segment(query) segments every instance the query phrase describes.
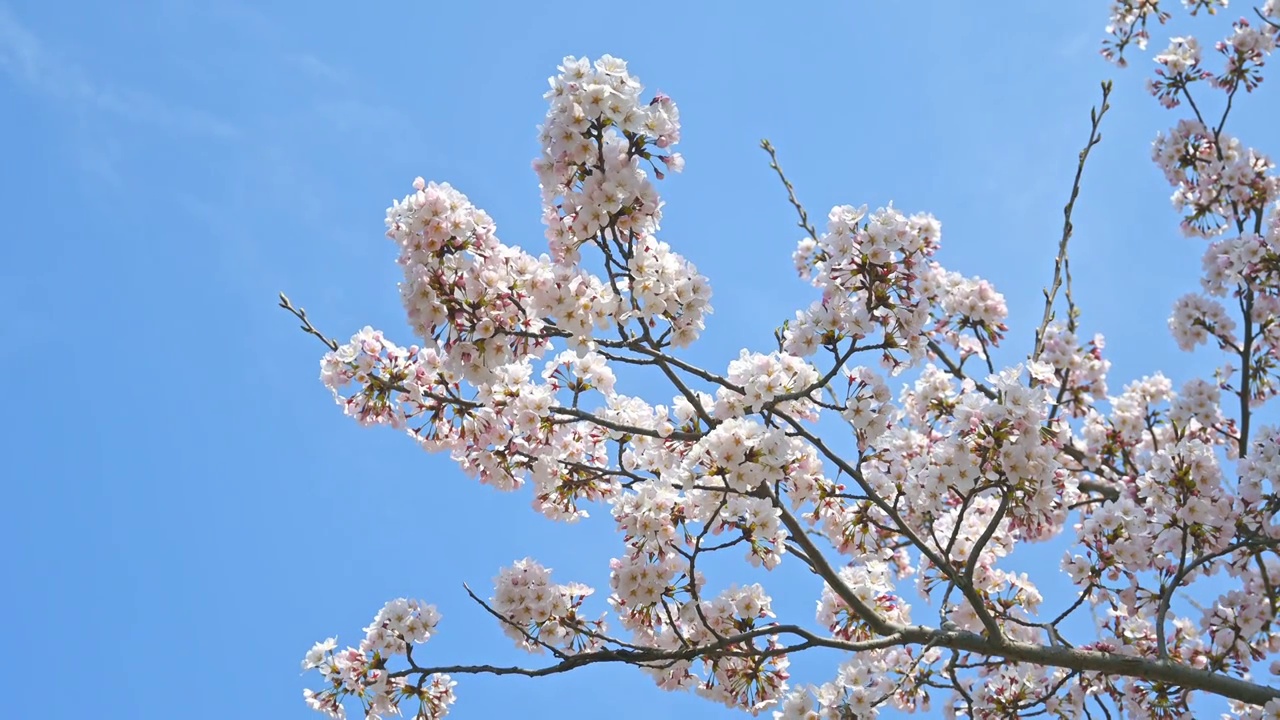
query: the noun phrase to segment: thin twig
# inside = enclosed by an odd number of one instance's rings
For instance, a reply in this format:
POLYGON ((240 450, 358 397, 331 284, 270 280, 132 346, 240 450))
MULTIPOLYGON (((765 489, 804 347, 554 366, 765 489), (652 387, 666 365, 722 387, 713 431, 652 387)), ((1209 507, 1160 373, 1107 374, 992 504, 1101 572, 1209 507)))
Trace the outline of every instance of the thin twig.
POLYGON ((771 159, 770 168, 776 172, 787 191, 789 200, 792 205, 796 210, 799 216, 798 226, 806 231, 809 237, 816 241, 818 236, 816 230, 809 220, 806 210, 797 198, 792 184, 785 175, 778 162, 776 150, 768 139, 762 139, 760 145, 769 155, 771 159))
POLYGON ((1076 171, 1069 200, 1064 207, 1064 223, 1055 263, 1053 281, 1049 289, 1045 290, 1045 306, 1042 321, 1036 332, 1034 350, 1031 357, 1037 361, 1044 350, 1044 335, 1053 317, 1053 309, 1059 289, 1066 283, 1066 298, 1068 305, 1067 329, 1075 333, 1077 312, 1072 296, 1068 252, 1068 245, 1073 233, 1072 213, 1079 194, 1086 161, 1092 148, 1100 142, 1102 137, 1099 131, 1101 120, 1110 108, 1108 100, 1113 85, 1109 80, 1101 83, 1102 93, 1101 109, 1091 108, 1091 128, 1087 144, 1079 153, 1076 171))
POLYGON ((285 294, 282 291, 279 295, 279 306, 292 314, 302 323, 301 328, 303 331, 316 337, 322 341, 332 351, 336 351, 340 345, 337 342, 329 338, 314 327, 307 317, 305 309, 301 308, 295 308, 285 294))

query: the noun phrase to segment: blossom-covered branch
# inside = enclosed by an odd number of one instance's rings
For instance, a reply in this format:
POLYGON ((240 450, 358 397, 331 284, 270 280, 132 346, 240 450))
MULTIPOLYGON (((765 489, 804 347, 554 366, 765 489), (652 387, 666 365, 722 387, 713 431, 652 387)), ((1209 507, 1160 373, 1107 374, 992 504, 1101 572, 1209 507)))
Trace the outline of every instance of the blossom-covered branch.
MULTIPOLYGON (((537 172, 547 244, 538 255, 500 241, 494 220, 457 189, 421 179, 387 211, 386 226, 405 276, 399 290, 416 344, 401 346, 371 327, 338 344, 282 295, 280 305, 326 346, 320 375, 346 413, 362 424, 397 427, 430 452, 447 452, 465 473, 503 492, 530 486, 533 509, 551 520, 573 522, 606 508, 620 536, 604 602, 585 584, 554 582, 551 570, 528 557, 498 571, 488 600, 467 590, 520 649, 554 658, 537 667, 427 663, 414 650, 438 631, 439 613, 424 602, 395 599, 378 614, 358 646, 339 650, 335 638, 315 645, 303 664, 324 678, 307 702, 336 718, 357 702, 367 718, 412 710, 421 718, 442 718, 455 700, 453 676, 476 674, 545 676, 603 662, 635 665, 665 690, 690 690, 733 708, 785 718, 873 717, 885 706, 974 718, 1087 716, 1091 708, 1128 717, 1187 716, 1196 692, 1227 698, 1241 720, 1280 716, 1280 689, 1257 678, 1259 665, 1279 649, 1280 570, 1280 429, 1256 426, 1254 412, 1276 394, 1280 368, 1280 185, 1269 157, 1226 133, 1226 120, 1258 83, 1278 36, 1280 11, 1272 0, 1216 46, 1222 69, 1207 70, 1195 38, 1173 38, 1148 88, 1164 106, 1192 111, 1152 146, 1189 236, 1209 239, 1200 291, 1180 298, 1168 326, 1186 350, 1211 341, 1228 360, 1213 378, 1174 384, 1158 372, 1110 394, 1104 338, 1083 334, 1067 253, 1087 158, 1100 141, 1111 85, 1105 84, 1076 167, 1045 303, 1024 363, 1000 369, 1010 309, 991 282, 949 271, 936 260, 942 225, 930 215, 841 204, 818 230, 767 140, 762 144, 804 231, 791 258, 816 297, 778 328, 773 351, 740 350, 721 370, 692 363, 680 351, 698 340, 712 312, 710 281, 661 237, 662 203, 655 182, 682 170, 680 114, 672 98, 644 91, 623 60, 566 58, 549 85, 537 172), (816 576, 817 616, 779 619, 762 583, 708 582, 708 555, 730 553, 767 572, 790 561, 816 576), (1070 546, 1060 566, 1078 591, 1047 609, 1032 577, 1007 569, 1014 548, 1051 539, 1070 546), (842 663, 822 685, 793 685, 790 656, 818 648, 838 653, 842 663), (621 364, 650 375, 664 394, 625 392, 613 370, 621 364), (1221 93, 1222 112, 1210 119, 1206 92, 1221 93)), ((1116 1, 1106 54, 1120 62, 1169 16, 1156 0, 1116 1)), ((1193 2, 1189 9, 1213 11, 1226 2, 1193 2)))

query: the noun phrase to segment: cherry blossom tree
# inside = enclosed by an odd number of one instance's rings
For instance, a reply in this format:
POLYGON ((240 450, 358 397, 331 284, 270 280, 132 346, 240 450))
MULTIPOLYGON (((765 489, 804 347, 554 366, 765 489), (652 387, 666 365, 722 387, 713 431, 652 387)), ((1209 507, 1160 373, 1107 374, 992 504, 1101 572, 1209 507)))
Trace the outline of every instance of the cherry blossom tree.
MULTIPOLYGON (((405 278, 399 289, 416 341, 406 347, 367 326, 344 344, 330 339, 282 294, 281 305, 327 345, 320 379, 359 424, 396 427, 430 452, 446 452, 466 474, 499 490, 529 492, 536 512, 566 524, 607 509, 620 535, 605 599, 526 557, 499 571, 487 598, 466 589, 517 646, 550 659, 529 667, 443 665, 419 647, 443 627, 434 605, 397 598, 378 611, 357 645, 340 649, 334 637, 314 645, 302 665, 321 676, 305 702, 330 715, 445 717, 455 700, 455 678, 478 673, 544 676, 604 662, 633 665, 666 690, 691 690, 716 703, 778 718, 870 718, 886 707, 957 717, 1189 717, 1195 696, 1223 697, 1235 719, 1280 718, 1280 661, 1262 666, 1280 647, 1275 621, 1280 595, 1280 430, 1251 421, 1280 379, 1280 186, 1271 159, 1227 133, 1229 115, 1261 81, 1264 62, 1280 38, 1280 2, 1269 0, 1205 55, 1196 37, 1174 37, 1159 55, 1149 91, 1180 118, 1153 143, 1152 155, 1170 183, 1185 234, 1206 241, 1201 286, 1178 300, 1168 326, 1183 350, 1207 345, 1224 359, 1215 375, 1176 387, 1158 372, 1113 390, 1102 336, 1088 334, 1074 304, 1068 252, 1074 203, 1109 105, 1106 82, 1081 152, 1044 305, 1019 365, 1000 369, 992 352, 1007 341, 1007 303, 990 282, 949 271, 933 259, 942 239, 938 219, 893 208, 834 207, 821 230, 811 221, 767 140, 762 143, 804 230, 793 261, 818 298, 776 330, 776 347, 743 351, 721 371, 681 358, 709 321, 711 284, 659 234, 663 205, 654 182, 683 169, 679 109, 665 94, 647 97, 623 60, 566 58, 551 81, 535 170, 542 192, 546 247, 532 252, 500 242, 493 219, 452 186, 419 180, 385 215, 405 278), (764 583, 706 589, 709 558, 728 554, 764 570, 795 564, 822 580, 815 618, 778 618, 764 583), (1015 545, 1055 539, 1070 544, 1060 566, 1078 591, 1063 602, 1046 603, 1032 577, 1001 567, 1015 545), (790 657, 821 647, 844 658, 820 686, 792 683, 790 657), (623 366, 657 374, 671 390, 656 402, 628 393, 614 372, 623 366), (1088 635, 1066 621, 1080 613, 1097 619, 1088 635)), ((1116 1, 1103 55, 1121 65, 1169 15, 1157 0, 1116 1)), ((1225 7, 1225 0, 1183 0, 1192 15, 1225 7)))

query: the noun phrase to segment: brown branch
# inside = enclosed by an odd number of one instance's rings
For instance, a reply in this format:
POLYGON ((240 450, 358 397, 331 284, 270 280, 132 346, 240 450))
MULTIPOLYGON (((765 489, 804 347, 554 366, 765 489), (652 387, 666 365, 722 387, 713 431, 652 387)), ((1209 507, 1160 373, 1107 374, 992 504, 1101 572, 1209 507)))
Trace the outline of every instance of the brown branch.
POLYGON ((321 340, 331 351, 336 351, 340 345, 337 342, 329 338, 314 327, 307 317, 305 309, 294 307, 287 296, 282 291, 279 295, 280 301, 278 305, 295 316, 302 323, 301 329, 305 332, 314 336, 321 340))
POLYGON ((523 635, 528 641, 548 650, 558 658, 565 659, 569 657, 567 653, 547 643, 529 632, 506 616, 500 613, 479 597, 469 586, 464 583, 463 587, 472 600, 481 606, 484 610, 504 624, 511 627, 523 635))
POLYGON ((1064 208, 1064 223, 1055 263, 1053 281, 1050 288, 1045 291, 1045 306, 1042 321, 1036 332, 1034 349, 1031 359, 1038 359, 1043 352, 1044 334, 1053 317, 1053 309, 1058 291, 1062 286, 1065 275, 1068 309, 1068 329, 1074 332, 1077 312, 1071 294, 1071 282, 1067 250, 1073 231, 1072 214, 1081 186, 1081 181, 1087 158, 1092 148, 1102 140, 1099 129, 1102 118, 1110 108, 1108 101, 1112 86, 1111 81, 1105 81, 1101 84, 1102 92, 1101 109, 1091 108, 1091 128, 1087 144, 1079 153, 1076 171, 1069 200, 1064 208))
MULTIPOLYGON (((966 589, 977 595, 973 581, 982 551, 994 535, 1005 516, 1010 502, 1010 490, 1002 493, 999 505, 992 519, 975 543, 964 568, 962 592, 966 589)), ((975 611, 987 632, 989 638, 998 645, 1004 643, 1004 637, 994 617, 986 611, 985 604, 981 609, 974 607, 975 611)), ((960 525, 960 518, 956 518, 956 524, 960 525)))
POLYGON ((876 492, 860 471, 828 446, 822 439, 806 429, 786 413, 776 412, 777 416, 786 422, 797 435, 805 439, 825 457, 853 479, 867 495, 869 500, 892 520, 895 526, 892 531, 908 539, 917 550, 932 563, 951 581, 956 583, 986 628, 994 627, 995 622, 981 597, 970 584, 964 582, 949 560, 941 555, 925 542, 895 509, 876 492))
POLYGON ((780 511, 782 521, 795 542, 804 550, 813 569, 840 598, 880 636, 894 636, 898 629, 879 615, 880 614, 857 597, 810 539, 802 526, 792 513, 786 508, 779 497, 767 483, 761 483, 760 490, 776 509, 780 511))
MULTIPOLYGON (((1198 669, 1168 660, 1161 660, 1072 648, 1047 646, 1008 640, 997 648, 987 639, 972 633, 958 633, 938 641, 938 646, 1040 665, 1165 683, 1190 690, 1200 690, 1253 705, 1263 705, 1270 700, 1280 697, 1280 688, 1254 683, 1231 676, 1198 669)), ((928 636, 919 636, 915 627, 902 633, 912 642, 928 642, 928 636)))
POLYGON ((414 665, 406 669, 390 673, 390 677, 405 677, 417 673, 520 675, 528 677, 538 677, 562 673, 584 666, 601 663, 621 663, 646 666, 668 666, 678 662, 695 660, 707 656, 770 657, 792 653, 815 647, 822 647, 852 652, 882 649, 899 643, 896 638, 882 638, 859 642, 850 642, 819 636, 797 625, 772 625, 751 630, 723 638, 712 643, 674 650, 650 649, 606 649, 567 656, 557 664, 537 668, 526 668, 514 666, 474 665, 461 665, 426 667, 414 665), (733 646, 759 638, 784 634, 794 635, 804 639, 803 643, 766 649, 734 650, 733 646))
POLYGON ((1217 551, 1206 553, 1188 562, 1185 553, 1186 530, 1184 528, 1183 549, 1183 554, 1177 571, 1166 586, 1162 585, 1160 593, 1155 624, 1158 651, 1161 657, 1167 657, 1167 652, 1164 628, 1174 592, 1192 572, 1205 564, 1226 556, 1249 546, 1249 542, 1233 543, 1217 551))
POLYGON ((551 413, 584 421, 612 430, 632 435, 644 436, 664 440, 672 440, 690 442, 696 442, 704 437, 705 433, 694 433, 679 431, 674 431, 665 437, 655 430, 617 423, 575 408, 554 407, 550 409, 551 413))
POLYGON ((820 637, 796 625, 780 625, 754 629, 710 644, 675 650, 621 650, 609 649, 572 655, 557 664, 540 668, 503 667, 488 665, 466 665, 412 668, 392 673, 395 678, 417 673, 490 674, 536 677, 556 674, 595 663, 621 663, 647 665, 693 660, 705 655, 768 656, 795 652, 813 647, 824 647, 854 652, 911 644, 927 645, 1039 665, 1164 683, 1190 690, 1197 690, 1259 706, 1280 696, 1280 689, 1169 661, 1074 648, 1048 646, 1009 640, 997 646, 991 639, 970 632, 947 632, 923 626, 902 627, 886 622, 890 635, 868 641, 850 642, 820 637), (758 637, 791 634, 806 640, 803 644, 771 650, 733 651, 730 646, 758 637))
MULTIPOLYGON (((968 376, 960 366, 953 361, 936 341, 929 339, 928 347, 956 379, 973 381, 976 389, 990 399, 995 400, 999 397, 994 389, 968 376)), ((1107 500, 1118 500, 1120 496, 1120 488, 1118 484, 1084 479, 1078 482, 1079 489, 1083 492, 1100 494, 1107 500)), ((1098 470, 1085 467, 1085 453, 1073 445, 1062 445, 1061 451, 1081 465, 1081 470, 1100 475, 1098 470)), ((1124 475, 1116 467, 1104 466, 1117 476, 1124 475)))
POLYGON ((1240 299, 1244 329, 1243 346, 1240 353, 1241 361, 1241 386, 1238 393, 1239 398, 1240 418, 1238 448, 1239 458, 1244 459, 1248 454, 1250 433, 1252 385, 1253 381, 1251 374, 1253 344, 1255 340, 1255 331, 1253 320, 1254 291, 1247 284, 1240 299))
POLYGON ((995 400, 999 397, 996 391, 982 382, 968 376, 959 365, 952 360, 939 343, 932 339, 927 340, 929 349, 942 361, 946 368, 953 376, 962 381, 969 380, 973 382, 976 389, 989 399, 995 400))
POLYGON ((809 237, 816 241, 818 237, 817 232, 809 220, 806 210, 797 198, 792 184, 785 175, 778 162, 776 150, 768 139, 762 139, 760 145, 771 157, 770 168, 775 170, 787 191, 789 200, 792 205, 796 210, 799 216, 798 226, 806 231, 809 237))

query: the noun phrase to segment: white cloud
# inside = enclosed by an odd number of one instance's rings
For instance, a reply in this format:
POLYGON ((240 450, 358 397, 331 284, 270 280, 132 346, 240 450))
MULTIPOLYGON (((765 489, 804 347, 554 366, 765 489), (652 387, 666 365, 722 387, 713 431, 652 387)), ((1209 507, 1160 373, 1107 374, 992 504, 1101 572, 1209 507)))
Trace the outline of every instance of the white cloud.
POLYGON ((17 84, 49 99, 67 104, 80 112, 104 114, 177 134, 224 139, 230 139, 239 135, 237 127, 205 111, 179 105, 138 89, 113 85, 96 80, 76 63, 60 56, 19 20, 6 5, 0 3, 0 70, 17 84))
POLYGON ((303 74, 316 80, 343 86, 347 86, 353 83, 349 73, 339 68, 334 67, 314 54, 302 52, 304 53, 290 53, 285 56, 285 62, 303 74))

